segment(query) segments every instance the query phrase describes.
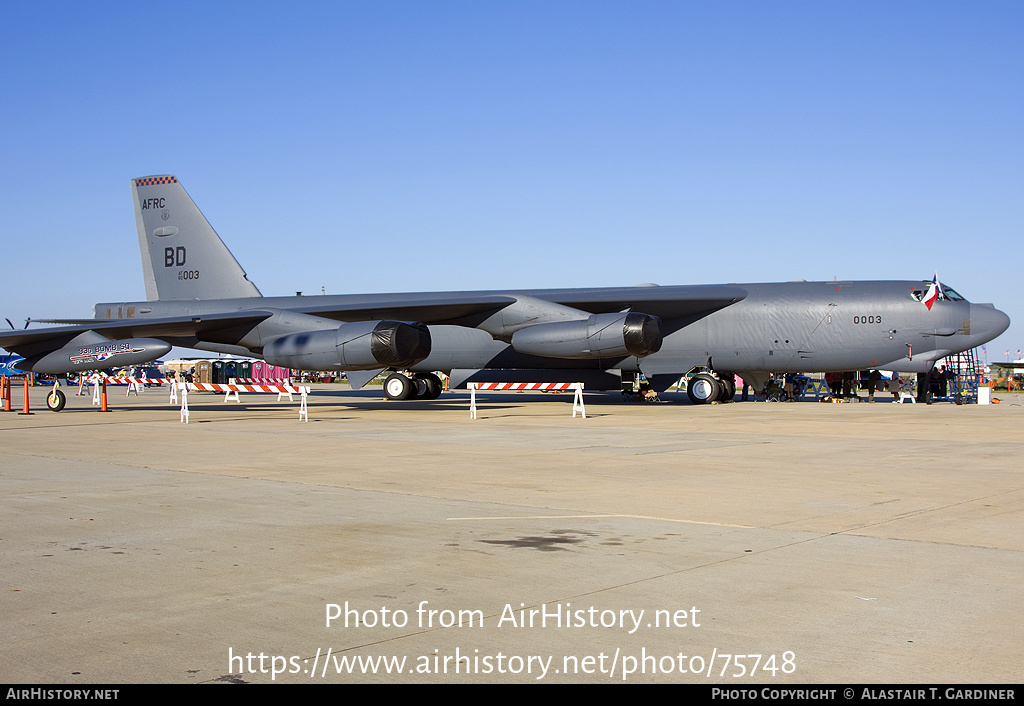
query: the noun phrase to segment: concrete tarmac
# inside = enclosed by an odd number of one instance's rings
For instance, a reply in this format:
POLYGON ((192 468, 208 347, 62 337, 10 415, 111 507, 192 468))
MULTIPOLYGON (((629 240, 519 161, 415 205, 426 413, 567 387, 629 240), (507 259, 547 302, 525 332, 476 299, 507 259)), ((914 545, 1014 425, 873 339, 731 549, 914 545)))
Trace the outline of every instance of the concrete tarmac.
POLYGON ((68 408, 56 414, 44 409, 45 388, 32 388, 33 416, 0 412, 0 559, 3 596, 0 680, 11 683, 496 683, 689 683, 746 686, 803 683, 1019 683, 1024 601, 1024 407, 817 403, 627 404, 613 394, 586 394, 587 419, 571 418, 572 395, 481 394, 478 419, 470 422, 467 393, 451 393, 434 402, 385 402, 378 390, 356 393, 337 385, 313 387, 307 424, 298 420, 298 403, 244 393, 240 405, 213 394, 190 394, 190 424, 182 424, 163 387, 125 399, 123 387, 110 389, 111 412, 99 413, 88 397, 68 396, 68 408))

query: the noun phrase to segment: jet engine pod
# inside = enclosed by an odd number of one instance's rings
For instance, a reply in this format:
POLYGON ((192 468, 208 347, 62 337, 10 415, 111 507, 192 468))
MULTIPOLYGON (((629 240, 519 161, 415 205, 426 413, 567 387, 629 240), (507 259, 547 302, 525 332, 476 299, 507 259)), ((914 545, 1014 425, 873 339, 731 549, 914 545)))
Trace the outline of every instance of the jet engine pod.
POLYGON ((408 367, 424 359, 429 355, 431 347, 429 331, 425 324, 389 321, 343 323, 338 329, 301 332, 280 337, 271 341, 263 348, 263 359, 270 364, 302 370, 365 370, 408 367))
POLYGON ((631 356, 644 357, 660 350, 663 338, 660 319, 655 316, 639 313, 614 313, 610 314, 595 314, 583 320, 534 325, 515 332, 510 343, 517 352, 554 358, 585 359, 631 356))

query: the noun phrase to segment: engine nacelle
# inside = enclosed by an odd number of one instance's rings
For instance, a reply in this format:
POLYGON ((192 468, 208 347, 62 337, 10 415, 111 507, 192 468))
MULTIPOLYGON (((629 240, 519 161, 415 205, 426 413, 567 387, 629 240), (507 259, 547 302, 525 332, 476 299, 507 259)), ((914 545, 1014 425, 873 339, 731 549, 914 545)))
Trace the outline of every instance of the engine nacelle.
POLYGON ((655 316, 638 313, 614 313, 610 314, 595 314, 583 320, 534 325, 515 332, 510 343, 517 352, 553 358, 588 359, 630 356, 644 357, 660 350, 663 338, 660 319, 655 316))
POLYGON ((431 347, 429 331, 425 324, 390 321, 348 322, 335 329, 311 331, 289 334, 273 340, 263 347, 263 358, 267 363, 299 370, 369 370, 383 368, 404 368, 423 360, 429 355, 431 347))

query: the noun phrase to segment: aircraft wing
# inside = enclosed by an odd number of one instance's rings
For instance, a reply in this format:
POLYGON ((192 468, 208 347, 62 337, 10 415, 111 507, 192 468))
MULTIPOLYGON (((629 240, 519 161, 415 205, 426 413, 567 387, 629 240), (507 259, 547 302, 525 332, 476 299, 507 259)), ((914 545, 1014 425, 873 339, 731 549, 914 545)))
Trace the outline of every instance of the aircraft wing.
POLYGON ((250 310, 242 312, 149 319, 83 320, 73 325, 36 329, 0 331, 0 347, 27 357, 43 351, 59 349, 83 333, 92 331, 112 340, 143 337, 163 338, 168 337, 193 336, 208 331, 217 331, 228 327, 253 326, 273 315, 270 311, 250 310))
MULTIPOLYGON (((513 295, 471 295, 418 299, 419 294, 388 300, 368 302, 362 298, 354 299, 352 303, 335 303, 318 306, 301 306, 302 313, 345 322, 384 320, 413 321, 434 324, 474 325, 474 321, 481 320, 516 301, 513 295)), ((316 297, 309 297, 312 302, 316 297)))
POLYGON ((734 285, 702 285, 684 286, 644 286, 617 288, 603 288, 584 290, 567 290, 552 293, 551 300, 561 304, 578 308, 594 314, 629 309, 657 316, 666 321, 707 314, 743 300, 748 292, 742 287, 734 285))
POLYGON ((352 303, 302 307, 303 313, 344 321, 394 320, 474 326, 501 309, 515 302, 518 296, 528 296, 575 308, 590 313, 602 313, 632 310, 657 316, 666 321, 707 314, 744 299, 748 294, 742 287, 730 285, 708 285, 704 286, 664 286, 524 291, 504 294, 486 293, 450 294, 443 298, 414 294, 397 296, 393 299, 369 302, 355 298, 352 303))
MULTIPOLYGON (((742 287, 730 285, 699 285, 578 289, 499 293, 462 293, 390 295, 383 297, 352 297, 350 301, 337 300, 320 305, 289 307, 307 314, 345 322, 390 320, 459 325, 473 327, 523 296, 541 299, 594 314, 632 310, 660 317, 672 329, 670 322, 702 316, 745 299, 747 292, 742 287)), ((70 325, 39 329, 0 331, 0 347, 27 356, 62 348, 84 332, 94 332, 112 340, 144 337, 171 340, 190 338, 218 342, 231 342, 233 332, 247 330, 274 315, 274 309, 259 309, 159 318, 62 320, 56 319, 40 320, 47 323, 62 322, 70 325)), ((318 298, 308 297, 309 304, 315 304, 318 298)))

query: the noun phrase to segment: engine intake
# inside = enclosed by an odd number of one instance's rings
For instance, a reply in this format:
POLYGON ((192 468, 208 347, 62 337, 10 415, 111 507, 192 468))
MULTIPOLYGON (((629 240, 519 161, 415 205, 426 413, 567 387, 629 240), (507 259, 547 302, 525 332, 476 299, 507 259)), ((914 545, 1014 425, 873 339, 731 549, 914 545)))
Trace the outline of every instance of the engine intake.
POLYGON ((660 318, 640 313, 622 314, 595 314, 583 320, 534 325, 515 332, 510 343, 517 352, 554 358, 585 359, 631 356, 644 357, 660 350, 663 340, 660 318))
POLYGON ((389 321, 343 323, 338 329, 301 332, 279 337, 263 347, 263 359, 270 364, 302 370, 369 370, 381 368, 401 368, 411 366, 427 357, 431 349, 430 334, 426 324, 389 321))

